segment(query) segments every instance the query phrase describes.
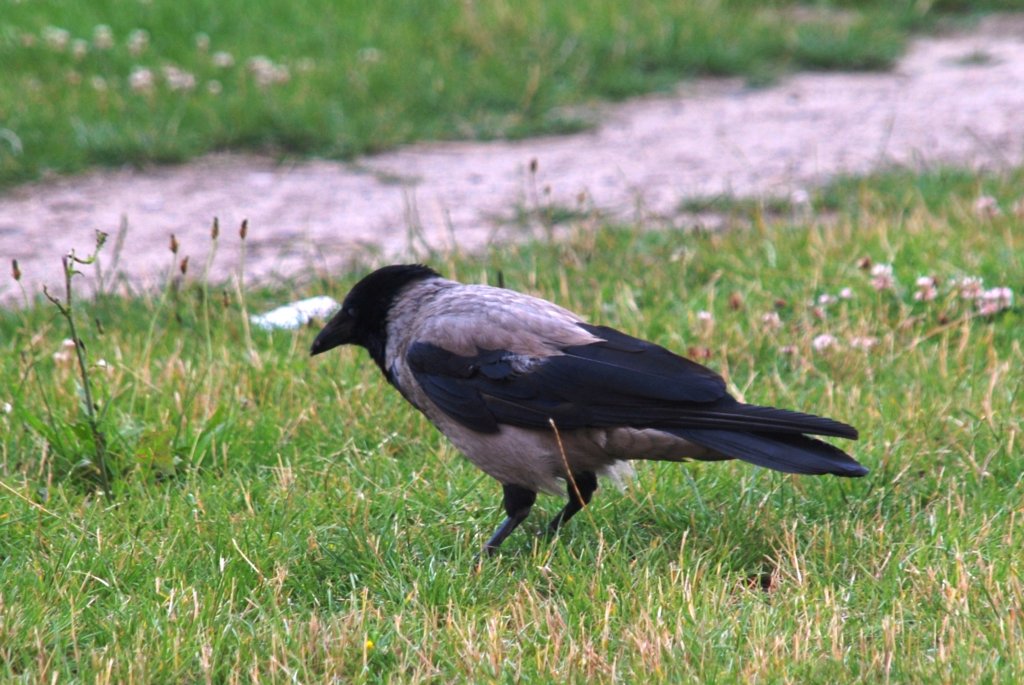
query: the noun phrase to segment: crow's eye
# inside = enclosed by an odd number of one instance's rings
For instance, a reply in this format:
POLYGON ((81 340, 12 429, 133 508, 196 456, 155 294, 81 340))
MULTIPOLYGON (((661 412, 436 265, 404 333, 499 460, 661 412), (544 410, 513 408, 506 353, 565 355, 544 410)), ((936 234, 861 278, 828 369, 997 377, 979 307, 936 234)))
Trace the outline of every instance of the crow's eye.
POLYGON ((354 307, 350 306, 345 309, 346 315, 351 318, 357 318, 358 313, 358 309, 354 307))

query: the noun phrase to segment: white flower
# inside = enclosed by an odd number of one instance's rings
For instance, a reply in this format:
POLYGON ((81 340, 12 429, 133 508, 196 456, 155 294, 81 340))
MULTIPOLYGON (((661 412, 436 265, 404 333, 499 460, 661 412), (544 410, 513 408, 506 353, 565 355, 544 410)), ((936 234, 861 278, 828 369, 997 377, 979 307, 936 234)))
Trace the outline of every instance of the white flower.
POLYGON ((234 65, 234 58, 230 53, 223 51, 218 51, 212 55, 211 60, 214 66, 221 68, 228 68, 234 65))
POLYGON ((984 292, 978 302, 979 306, 979 312, 983 315, 991 315, 1003 310, 1011 308, 1013 301, 1013 294, 1011 289, 1007 287, 997 287, 984 292))
POLYGON ((217 80, 211 80, 207 82, 206 88, 208 93, 212 95, 218 95, 223 91, 222 84, 217 80))
POLYGON ((88 54, 88 42, 83 39, 76 39, 71 42, 71 52, 73 57, 77 60, 83 59, 88 54))
POLYGON ((921 276, 916 280, 917 291, 914 295, 915 301, 930 301, 935 299, 937 295, 936 280, 933 276, 921 276))
POLYGON ((821 334, 815 337, 812 341, 812 346, 816 351, 821 352, 825 351, 835 346, 837 342, 836 338, 830 334, 821 334))
POLYGON ((850 346, 856 349, 865 350, 869 350, 877 345, 879 341, 876 337, 866 336, 858 336, 850 339, 849 342, 850 346))
POLYGON ((994 303, 986 302, 979 302, 978 310, 980 315, 987 316, 991 316, 997 313, 999 310, 998 306, 994 303))
POLYGON ((761 318, 763 327, 767 330, 778 330, 782 325, 781 319, 778 313, 773 311, 764 314, 761 318))
POLYGON ((807 190, 800 188, 793 190, 790 194, 790 202, 795 206, 807 206, 810 202, 810 196, 807 190))
POLYGON ((870 273, 872 277, 872 286, 878 291, 894 289, 895 281, 893 274, 893 268, 891 264, 884 264, 880 263, 872 266, 870 273))
POLYGON ((993 196, 983 195, 977 198, 973 205, 973 209, 976 215, 985 218, 991 218, 1001 215, 1001 210, 997 201, 993 196))
POLYGON ((988 290, 984 293, 983 298, 988 301, 996 301, 1005 308, 1008 308, 1012 306, 1013 298, 1013 291, 1008 287, 1003 286, 988 290))
POLYGON ((195 35, 195 42, 196 48, 200 51, 204 52, 208 51, 210 44, 210 38, 208 34, 200 32, 195 35))
POLYGON ((75 355, 74 351, 76 347, 75 342, 70 339, 64 339, 61 344, 59 349, 52 356, 55 363, 59 366, 65 366, 70 365, 75 355))
POLYGON ((108 86, 107 82, 103 77, 98 75, 93 75, 90 80, 90 84, 95 91, 99 92, 103 92, 107 90, 108 86))
POLYGON ((839 298, 843 300, 848 300, 852 299, 854 295, 852 289, 849 287, 845 287, 840 290, 839 294, 839 298))
POLYGON ((13 412, 13 407, 11 403, 7 402, 3 402, 0 406, 4 414, 9 414, 13 412))
POLYGON ((143 67, 134 67, 129 77, 129 84, 132 90, 139 92, 151 92, 155 84, 155 78, 153 73, 150 69, 143 67))
POLYGON ((265 56, 257 56, 250 58, 247 62, 247 68, 253 75, 258 86, 265 87, 286 82, 290 79, 290 72, 286 66, 277 64, 265 56))
POLYGON ((41 34, 43 39, 47 44, 51 48, 58 51, 63 51, 68 45, 70 41, 70 32, 65 29, 50 25, 42 29, 41 34))
POLYGON ((134 29, 129 35, 127 41, 127 47, 130 54, 135 57, 140 56, 147 48, 149 44, 149 36, 148 32, 142 29, 134 29))
POLYGON ((925 289, 921 289, 914 293, 914 301, 921 301, 925 302, 934 300, 937 295, 937 291, 933 286, 925 289))
POLYGON ((196 78, 192 74, 172 65, 167 65, 162 68, 163 77, 171 91, 190 91, 194 89, 196 85, 196 78))
POLYGON ((101 50, 110 50, 114 45, 114 38, 112 30, 108 25, 101 24, 94 27, 93 34, 93 44, 96 49, 101 50))
POLYGON ((697 312, 697 320, 704 324, 708 324, 712 323, 714 319, 713 316, 710 312, 703 310, 697 312))
POLYGON ((983 285, 983 280, 979 277, 964 277, 956 283, 956 288, 959 292, 962 299, 978 300, 984 293, 983 285))
POLYGON ((818 304, 826 306, 837 302, 837 298, 835 296, 826 293, 819 296, 817 300, 818 304))

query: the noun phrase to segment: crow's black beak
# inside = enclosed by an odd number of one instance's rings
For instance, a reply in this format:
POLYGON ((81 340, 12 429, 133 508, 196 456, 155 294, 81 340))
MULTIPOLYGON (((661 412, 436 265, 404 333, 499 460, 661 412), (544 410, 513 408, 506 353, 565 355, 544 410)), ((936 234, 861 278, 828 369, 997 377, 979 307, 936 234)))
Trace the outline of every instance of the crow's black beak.
POLYGON ((355 321, 342 310, 341 310, 324 326, 311 345, 310 352, 311 356, 316 355, 342 345, 353 342, 352 335, 355 321))

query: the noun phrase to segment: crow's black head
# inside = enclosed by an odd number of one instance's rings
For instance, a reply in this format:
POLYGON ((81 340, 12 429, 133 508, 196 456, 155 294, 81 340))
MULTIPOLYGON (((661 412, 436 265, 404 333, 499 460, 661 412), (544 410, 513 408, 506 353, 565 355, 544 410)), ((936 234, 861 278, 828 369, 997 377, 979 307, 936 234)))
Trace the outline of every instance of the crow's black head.
POLYGON ((384 353, 387 338, 386 325, 389 311, 402 290, 412 283, 425 279, 439 277, 438 273, 424 265, 415 264, 411 265, 394 265, 383 267, 367 275, 352 288, 338 311, 316 337, 311 347, 311 355, 316 355, 341 345, 352 344, 363 346, 383 369, 384 353))

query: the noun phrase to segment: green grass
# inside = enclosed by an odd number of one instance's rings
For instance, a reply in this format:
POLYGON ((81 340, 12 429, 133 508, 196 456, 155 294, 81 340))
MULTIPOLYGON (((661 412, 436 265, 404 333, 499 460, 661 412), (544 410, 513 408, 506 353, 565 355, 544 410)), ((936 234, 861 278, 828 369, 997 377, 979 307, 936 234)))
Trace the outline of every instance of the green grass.
POLYGON ((694 75, 737 75, 762 83, 787 70, 803 68, 887 68, 901 52, 909 30, 933 25, 949 13, 1021 7, 1020 0, 990 0, 982 3, 860 2, 645 1, 631 4, 628 12, 615 0, 559 2, 492 0, 468 3, 391 0, 385 2, 193 0, 174 2, 47 0, 28 2, 2 0, 0 30, 0 186, 95 166, 180 161, 209 151, 229 149, 343 158, 416 140, 531 135, 576 130, 589 124, 577 106, 599 99, 618 98, 665 88, 694 75))
MULTIPOLYGON (((554 299, 598 321, 704 357, 746 401, 816 411, 857 425, 863 438, 849 448, 873 472, 860 480, 784 476, 740 463, 641 464, 636 482, 621 493, 610 486, 552 542, 535 536, 562 502, 542 497, 534 516, 506 542, 501 555, 477 567, 473 557, 501 519, 498 486, 473 468, 389 387, 363 352, 349 349, 311 360, 306 351, 315 332, 249 332, 235 291, 197 282, 132 300, 108 296, 76 305, 114 480, 112 498, 95 496, 94 444, 83 422, 75 363, 55 357, 67 332, 52 304, 0 313, 0 399, 11 411, 0 415, 0 680, 20 682, 452 681, 673 682, 1019 682, 1024 676, 1024 587, 1020 575, 1024 456, 1024 319, 1020 305, 987 317, 954 293, 953 279, 971 275, 1021 292, 1024 275, 1024 227, 1009 209, 1020 196, 1024 171, 1000 177, 894 175, 845 182, 811 200, 826 211, 800 222, 765 224, 755 210, 747 227, 719 234, 609 228, 561 243, 516 246, 479 257, 437 259, 434 266, 462 280, 497 282, 554 299), (894 265, 895 289, 875 291, 861 258, 894 265), (938 298, 924 303, 912 297, 920 274, 940 278, 938 298), (979 193, 995 197, 1004 213, 982 218, 972 209, 979 193), (854 297, 819 306, 819 297, 849 287, 854 297), (838 345, 818 352, 812 342, 825 333, 838 345), (876 338, 870 350, 854 349, 854 338, 876 338), (778 312, 780 327, 765 325, 766 312, 778 312)), ((244 306, 255 312, 305 294, 344 294, 362 268, 286 288, 251 290, 244 306)))

